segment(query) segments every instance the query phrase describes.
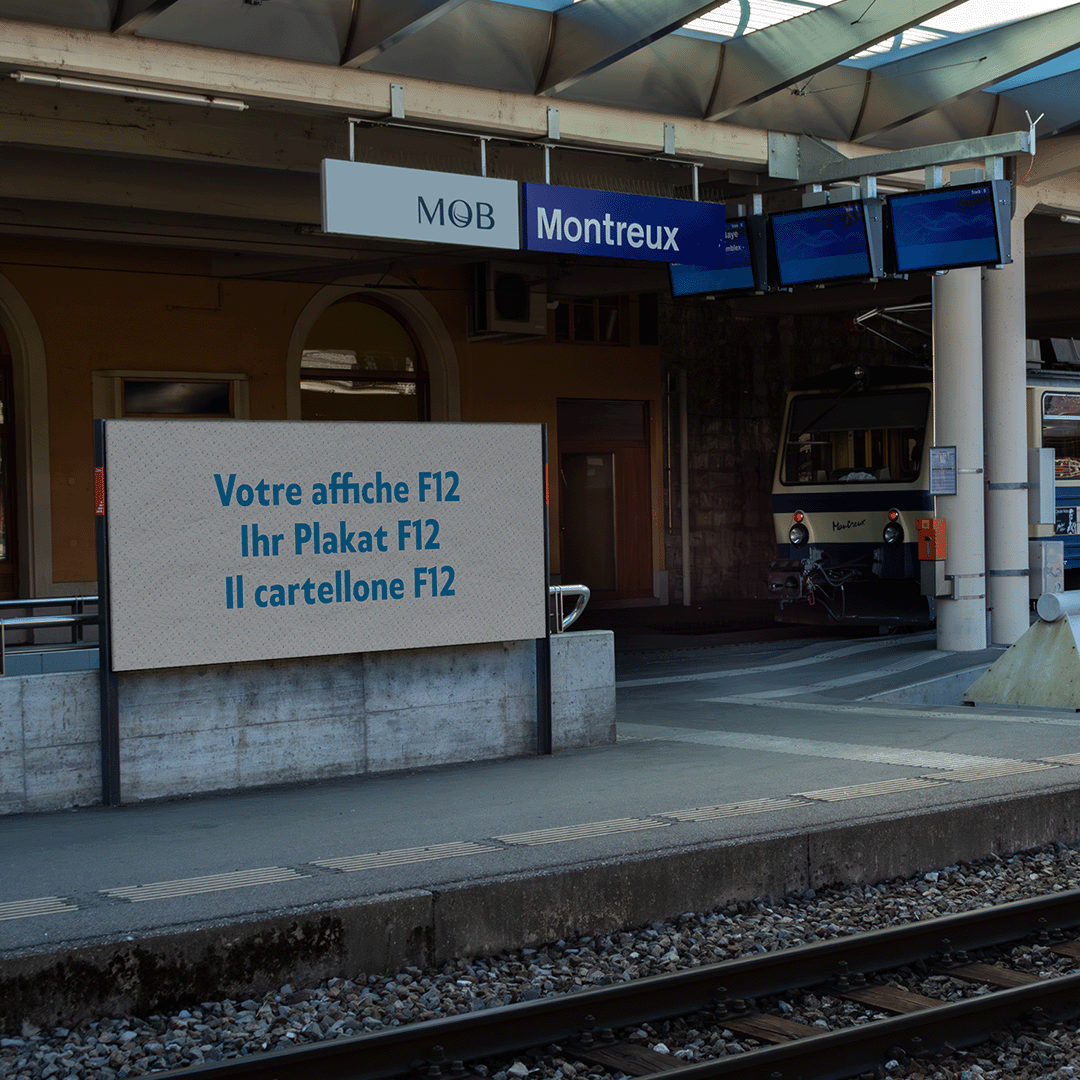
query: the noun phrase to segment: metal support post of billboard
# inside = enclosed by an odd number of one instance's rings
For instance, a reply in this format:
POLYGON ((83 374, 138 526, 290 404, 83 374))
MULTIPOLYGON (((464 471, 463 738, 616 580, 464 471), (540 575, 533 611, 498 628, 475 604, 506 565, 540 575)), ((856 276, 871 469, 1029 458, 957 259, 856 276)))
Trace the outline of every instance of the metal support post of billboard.
POLYGON ((112 665, 108 533, 105 499, 106 457, 104 420, 95 420, 95 508, 99 627, 99 673, 102 798, 105 806, 119 806, 121 801, 118 699, 118 680, 112 665))
POLYGON ((537 752, 541 755, 551 755, 553 751, 552 721, 551 650, 551 600, 549 588, 550 578, 550 549, 549 530, 550 484, 548 454, 548 426, 544 423, 541 428, 543 481, 543 510, 542 517, 543 539, 543 580, 545 623, 545 636, 536 640, 537 742, 537 752))

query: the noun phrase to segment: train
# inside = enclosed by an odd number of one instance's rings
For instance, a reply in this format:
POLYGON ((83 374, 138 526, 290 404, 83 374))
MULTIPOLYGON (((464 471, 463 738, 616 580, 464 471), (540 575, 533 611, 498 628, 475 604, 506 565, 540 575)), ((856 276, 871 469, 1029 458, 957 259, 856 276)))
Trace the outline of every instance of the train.
MULTIPOLYGON (((938 516, 930 486, 928 439, 932 439, 932 368, 916 363, 840 367, 796 383, 788 392, 771 495, 777 554, 766 571, 769 595, 779 600, 778 622, 920 627, 934 624, 937 602, 921 590, 916 521, 938 516)), ((1080 588, 1080 371, 1074 343, 1029 342, 1027 402, 1028 446, 1054 449, 1055 520, 1049 524, 1030 523, 1033 600, 1049 575, 1059 574, 1059 587, 1080 588)))

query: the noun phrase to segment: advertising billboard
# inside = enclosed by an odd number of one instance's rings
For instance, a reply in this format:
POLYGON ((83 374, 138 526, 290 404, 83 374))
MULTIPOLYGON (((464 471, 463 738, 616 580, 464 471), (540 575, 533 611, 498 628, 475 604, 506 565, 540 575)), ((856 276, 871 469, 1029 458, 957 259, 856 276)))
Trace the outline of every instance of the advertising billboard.
POLYGON ((540 638, 546 634, 543 431, 540 425, 367 423, 320 423, 122 420, 105 422, 104 490, 99 497, 106 516, 113 670, 119 671, 540 638))

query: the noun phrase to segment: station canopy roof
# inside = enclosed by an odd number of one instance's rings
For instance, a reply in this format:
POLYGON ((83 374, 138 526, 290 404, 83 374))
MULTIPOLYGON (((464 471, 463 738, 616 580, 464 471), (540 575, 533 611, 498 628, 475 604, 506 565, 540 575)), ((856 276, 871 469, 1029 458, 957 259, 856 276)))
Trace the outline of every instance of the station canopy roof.
POLYGON ((891 148, 918 146, 1027 128, 1027 116, 1040 117, 1039 138, 1067 132, 1080 121, 1080 3, 1046 0, 732 0, 719 4, 687 0, 51 0, 0 0, 0 18, 181 43, 539 96, 579 101, 891 148))

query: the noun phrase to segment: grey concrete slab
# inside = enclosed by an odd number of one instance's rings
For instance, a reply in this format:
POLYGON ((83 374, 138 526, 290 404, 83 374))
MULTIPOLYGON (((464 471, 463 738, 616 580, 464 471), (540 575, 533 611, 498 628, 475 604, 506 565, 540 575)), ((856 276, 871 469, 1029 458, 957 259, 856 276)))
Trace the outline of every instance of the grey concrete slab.
POLYGON ((589 914, 573 907, 592 891, 610 889, 604 919, 651 918, 736 894, 751 896, 835 876, 887 875, 925 860, 951 859, 1077 835, 1080 810, 1080 717, 1072 711, 993 709, 881 700, 867 695, 897 692, 904 682, 952 676, 988 658, 936 653, 931 635, 882 638, 759 641, 659 650, 636 639, 617 656, 618 742, 613 746, 367 777, 103 809, 0 818, 0 977, 13 963, 115 941, 191 937, 201 927, 239 927, 368 905, 376 898, 429 896, 430 923, 418 928, 433 955, 468 947, 508 947, 523 935, 566 932, 589 914), (552 906, 524 914, 520 897, 531 896, 552 906), (898 825, 913 815, 933 824, 921 830, 898 825))

